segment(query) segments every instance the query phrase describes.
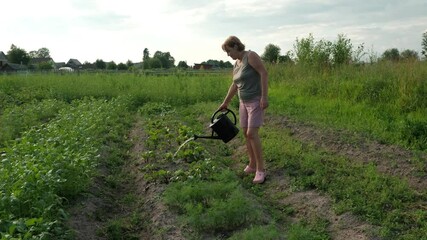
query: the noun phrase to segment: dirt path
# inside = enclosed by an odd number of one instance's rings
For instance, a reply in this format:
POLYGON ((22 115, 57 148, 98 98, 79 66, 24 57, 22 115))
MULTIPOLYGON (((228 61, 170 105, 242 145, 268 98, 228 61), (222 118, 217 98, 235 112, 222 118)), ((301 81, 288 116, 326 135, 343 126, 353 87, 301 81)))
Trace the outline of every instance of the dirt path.
POLYGON ((343 131, 338 132, 327 129, 320 129, 308 124, 297 122, 285 117, 275 117, 269 116, 267 120, 269 124, 278 128, 284 128, 289 130, 292 134, 292 136, 302 142, 314 144, 316 147, 324 149, 329 152, 343 156, 354 161, 365 163, 371 162, 375 164, 379 172, 398 177, 407 180, 410 186, 421 193, 427 189, 427 172, 426 165, 422 166, 417 166, 417 162, 427 162, 427 157, 425 153, 417 157, 409 151, 397 146, 384 144, 374 141, 370 141, 365 138, 343 131))
POLYGON ((144 177, 138 170, 145 164, 142 158, 140 157, 145 150, 144 143, 147 137, 143 130, 143 123, 140 119, 134 126, 130 134, 130 138, 133 145, 131 152, 131 159, 132 164, 129 165, 126 171, 134 177, 134 181, 133 183, 136 189, 137 196, 144 200, 141 207, 144 214, 144 221, 149 223, 140 233, 140 239, 154 240, 157 239, 169 239, 184 240, 184 238, 180 228, 177 223, 177 216, 168 211, 166 206, 161 202, 160 195, 164 189, 164 185, 157 183, 150 183, 144 179, 144 177))

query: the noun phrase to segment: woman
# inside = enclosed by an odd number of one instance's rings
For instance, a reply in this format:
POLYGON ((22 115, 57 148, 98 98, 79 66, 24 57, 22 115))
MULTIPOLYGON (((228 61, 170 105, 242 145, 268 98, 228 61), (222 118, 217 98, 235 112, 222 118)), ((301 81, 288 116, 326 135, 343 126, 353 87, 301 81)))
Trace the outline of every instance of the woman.
POLYGON ((218 109, 223 109, 228 108, 229 103, 236 93, 238 93, 240 103, 239 107, 240 123, 242 129, 246 140, 246 146, 249 158, 249 164, 245 167, 244 172, 249 173, 256 173, 252 183, 264 183, 266 175, 264 160, 262 154, 262 150, 260 138, 258 133, 259 129, 263 123, 264 111, 268 106, 268 101, 267 97, 268 91, 268 75, 265 67, 261 59, 257 53, 252 51, 245 51, 245 45, 235 36, 231 36, 223 43, 222 48, 235 62, 233 69, 233 81, 224 100, 218 109))

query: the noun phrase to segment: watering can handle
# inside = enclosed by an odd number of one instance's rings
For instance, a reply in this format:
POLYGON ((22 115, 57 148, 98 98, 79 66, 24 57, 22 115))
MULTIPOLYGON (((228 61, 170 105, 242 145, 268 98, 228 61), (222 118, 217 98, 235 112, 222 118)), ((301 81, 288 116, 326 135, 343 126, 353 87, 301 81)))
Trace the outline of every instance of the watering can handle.
MULTIPOLYGON (((236 116, 234 112, 227 108, 225 108, 226 112, 221 114, 227 115, 225 114, 231 113, 233 115, 234 119, 234 125, 238 124, 237 123, 237 119, 236 116)), ((220 109, 218 110, 212 115, 211 119, 211 123, 213 123, 216 115, 224 109, 220 109)))

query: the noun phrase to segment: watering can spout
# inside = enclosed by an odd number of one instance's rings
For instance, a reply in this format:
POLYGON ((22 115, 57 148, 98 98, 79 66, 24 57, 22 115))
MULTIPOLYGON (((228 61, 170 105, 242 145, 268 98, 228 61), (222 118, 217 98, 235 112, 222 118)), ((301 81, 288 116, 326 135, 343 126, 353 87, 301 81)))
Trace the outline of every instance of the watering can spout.
POLYGON ((193 136, 194 140, 195 140, 199 138, 212 139, 221 139, 221 137, 217 136, 212 136, 214 135, 210 136, 201 136, 195 135, 193 136))

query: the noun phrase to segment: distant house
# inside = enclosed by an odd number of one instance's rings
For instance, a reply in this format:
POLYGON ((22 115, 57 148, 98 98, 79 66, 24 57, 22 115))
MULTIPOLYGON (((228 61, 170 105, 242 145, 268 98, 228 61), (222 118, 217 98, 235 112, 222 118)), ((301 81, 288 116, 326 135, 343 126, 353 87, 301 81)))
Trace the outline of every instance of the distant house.
POLYGON ((27 66, 24 65, 11 63, 7 62, 8 63, 3 64, 0 67, 0 72, 10 72, 23 71, 28 70, 27 66))
POLYGON ((24 65, 19 64, 9 63, 5 54, 3 53, 5 52, 0 51, 0 72, 11 72, 22 71, 27 70, 27 67, 24 65))
POLYGON ((55 69, 59 69, 59 68, 67 66, 66 65, 66 63, 64 62, 56 62, 55 65, 55 69))
POLYGON ((75 69, 80 69, 82 68, 82 64, 76 59, 71 59, 66 63, 66 67, 72 67, 70 68, 77 70, 75 69))
POLYGON ((0 68, 5 64, 8 62, 7 57, 4 53, 5 52, 0 51, 0 68))
POLYGON ((213 68, 213 65, 212 64, 208 64, 202 63, 200 64, 194 64, 193 69, 200 70, 209 70, 213 68))

